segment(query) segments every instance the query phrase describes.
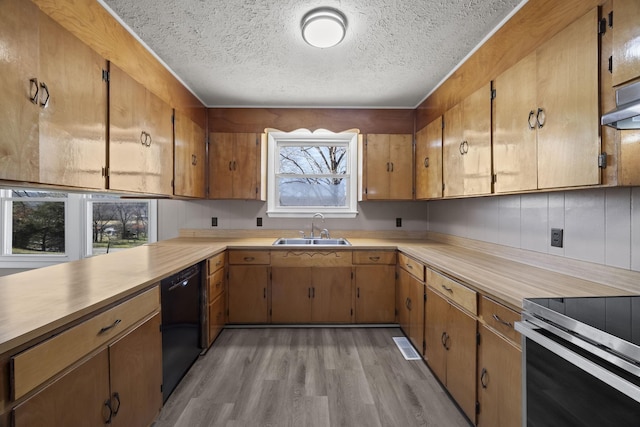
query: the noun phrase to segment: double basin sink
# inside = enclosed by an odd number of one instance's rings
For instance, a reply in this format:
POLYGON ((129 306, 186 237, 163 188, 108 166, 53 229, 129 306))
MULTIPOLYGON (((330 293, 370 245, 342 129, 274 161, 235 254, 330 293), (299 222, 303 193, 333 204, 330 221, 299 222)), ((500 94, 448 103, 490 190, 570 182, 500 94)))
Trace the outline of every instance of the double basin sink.
POLYGON ((347 239, 343 238, 332 239, 330 238, 279 238, 271 245, 276 246, 351 246, 351 243, 347 239))

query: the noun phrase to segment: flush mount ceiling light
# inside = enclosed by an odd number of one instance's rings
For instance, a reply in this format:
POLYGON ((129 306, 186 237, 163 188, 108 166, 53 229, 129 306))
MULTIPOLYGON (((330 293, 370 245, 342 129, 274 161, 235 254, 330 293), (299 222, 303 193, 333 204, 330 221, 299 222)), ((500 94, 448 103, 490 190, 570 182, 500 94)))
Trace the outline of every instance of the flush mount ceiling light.
POLYGON ((303 18, 301 23, 302 35, 305 41, 312 46, 320 48, 327 48, 332 47, 340 43, 345 36, 347 23, 346 18, 340 11, 332 8, 322 7, 309 11, 303 18))

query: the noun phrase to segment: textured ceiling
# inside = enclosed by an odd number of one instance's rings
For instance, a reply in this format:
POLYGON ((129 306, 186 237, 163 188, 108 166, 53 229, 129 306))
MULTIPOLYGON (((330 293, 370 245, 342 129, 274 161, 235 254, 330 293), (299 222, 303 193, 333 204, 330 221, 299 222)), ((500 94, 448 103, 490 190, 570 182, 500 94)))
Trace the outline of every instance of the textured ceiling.
POLYGON ((216 1, 198 0, 163 1, 153 0, 100 0, 109 8, 209 107, 341 107, 368 108, 414 108, 508 15, 520 4, 521 0, 223 0, 216 1), (300 33, 300 21, 305 13, 318 6, 331 6, 341 10, 348 19, 347 35, 341 44, 331 49, 318 49, 305 44, 300 33))

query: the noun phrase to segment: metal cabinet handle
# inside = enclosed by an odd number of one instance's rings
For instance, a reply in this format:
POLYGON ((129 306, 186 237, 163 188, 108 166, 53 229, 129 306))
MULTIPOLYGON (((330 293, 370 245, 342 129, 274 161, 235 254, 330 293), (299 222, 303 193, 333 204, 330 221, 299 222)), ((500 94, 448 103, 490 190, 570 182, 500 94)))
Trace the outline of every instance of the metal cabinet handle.
POLYGON ((266 288, 263 288, 263 298, 266 299, 267 297, 267 292, 266 288))
POLYGON ((411 264, 407 263, 405 264, 409 269, 413 269, 413 266, 411 264))
POLYGON ((394 163, 392 162, 390 162, 391 170, 389 171, 394 172, 394 163))
POLYGON ((481 385, 483 389, 486 389, 488 384, 486 381, 487 377, 487 372, 486 368, 483 368, 481 372, 480 379, 481 385))
POLYGON ((30 81, 30 101, 34 104, 38 105, 39 86, 37 78, 31 78, 30 81), (35 91, 34 93, 34 89, 35 87, 35 91))
POLYGON ((44 91, 46 95, 46 97, 43 102, 42 100, 39 105, 43 108, 47 108, 50 98, 50 93, 48 87, 45 82, 40 82, 40 86, 44 91))
POLYGON ((409 310, 410 312, 412 309, 412 302, 411 298, 409 298, 407 299, 408 303, 407 307, 409 310))
POLYGON ((114 398, 117 403, 117 407, 116 405, 113 409, 113 416, 115 416, 118 414, 121 404, 120 398, 118 392, 114 392, 116 393, 113 393, 113 400, 114 398))
POLYGON ((450 339, 450 336, 445 332, 444 346, 447 351, 451 348, 450 347, 448 344, 450 339))
POLYGON ((534 130, 536 125, 536 121, 534 120, 532 123, 532 119, 535 117, 536 113, 533 109, 529 112, 528 121, 528 125, 530 130, 534 130))
POLYGON ((106 399, 103 405, 108 409, 108 416, 104 421, 105 424, 110 424, 113 417, 113 412, 110 399, 106 399))
POLYGON ((311 296, 311 289, 309 286, 308 291, 308 297, 310 300, 311 296))
POLYGON ((147 147, 148 147, 151 145, 152 139, 150 134, 145 131, 142 131, 140 136, 140 140, 141 144, 147 147))
POLYGON ((467 154, 468 152, 468 150, 469 146, 468 141, 463 141, 463 154, 467 154))
POLYGON ((312 289, 312 298, 315 298, 315 289, 314 287, 310 288, 312 289))
POLYGON ((389 172, 390 172, 390 164, 388 161, 386 164, 386 171, 389 172))
POLYGON ((150 134, 148 132, 147 134, 147 138, 145 142, 145 145, 148 147, 150 147, 152 142, 152 138, 150 134))
POLYGON ((444 348, 445 347, 446 349, 446 339, 447 335, 446 331, 442 333, 441 338, 441 342, 444 348))
POLYGON ((235 171, 237 168, 237 163, 234 159, 233 164, 233 170, 235 171))
POLYGON ((492 316, 494 320, 508 327, 513 329, 513 326, 511 322, 506 321, 502 319, 496 314, 494 313, 492 316))
POLYGON ((463 148, 464 141, 462 141, 459 146, 459 151, 461 155, 464 155, 465 154, 463 148))
POLYGON ((538 128, 542 128, 544 125, 546 121, 546 115, 544 109, 540 108, 538 108, 536 116, 536 121, 538 125, 538 128))
POLYGON ((372 261, 376 262, 380 260, 380 257, 378 256, 371 256, 368 258, 372 261))
POLYGON ((424 167, 427 168, 429 167, 429 157, 425 157, 424 162, 424 167))
POLYGON ((358 286, 357 291, 357 298, 360 298, 360 289, 358 286))
POLYGON ((231 172, 233 169, 232 170, 233 161, 230 161, 228 167, 228 168, 231 172))
POLYGON ((192 159, 191 164, 194 166, 198 165, 197 164, 197 156, 194 154, 192 154, 192 159))
POLYGON ((111 325, 104 327, 99 330, 98 335, 105 333, 110 330, 117 326, 117 325, 121 323, 121 319, 116 319, 111 325))
POLYGON ((250 262, 255 260, 255 257, 250 257, 248 256, 243 258, 245 262, 250 262))
POLYGON ((453 294, 453 289, 443 284, 443 285, 440 286, 446 291, 452 294, 453 294))

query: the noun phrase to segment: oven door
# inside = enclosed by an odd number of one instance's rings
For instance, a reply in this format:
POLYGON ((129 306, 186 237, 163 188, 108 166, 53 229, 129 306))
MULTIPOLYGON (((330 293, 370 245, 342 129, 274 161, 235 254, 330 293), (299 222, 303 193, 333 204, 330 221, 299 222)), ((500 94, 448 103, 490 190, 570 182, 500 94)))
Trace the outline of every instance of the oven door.
MULTIPOLYGON (((587 349, 602 353, 601 349, 591 348, 589 343, 575 343, 575 337, 558 330, 559 335, 551 331, 555 327, 545 328, 525 320, 516 324, 516 328, 523 336, 523 426, 534 427, 573 427, 610 427, 640 426, 640 377, 619 367, 587 349)), ((620 363, 634 370, 633 362, 622 360, 620 363)))

